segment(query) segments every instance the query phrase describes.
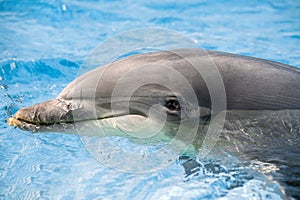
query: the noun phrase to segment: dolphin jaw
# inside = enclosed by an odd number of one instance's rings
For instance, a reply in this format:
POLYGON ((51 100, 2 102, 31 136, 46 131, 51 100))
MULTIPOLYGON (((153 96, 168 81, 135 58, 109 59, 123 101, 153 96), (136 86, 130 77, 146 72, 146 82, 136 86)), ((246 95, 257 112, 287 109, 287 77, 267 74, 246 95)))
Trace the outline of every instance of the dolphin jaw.
POLYGON ((20 128, 22 130, 30 131, 33 132, 37 132, 39 128, 38 125, 34 124, 30 122, 24 121, 23 120, 12 117, 13 118, 8 118, 7 121, 10 126, 12 126, 20 128))
MULTIPOLYGON (((44 106, 49 103, 53 102, 51 101, 40 104, 38 104, 25 108, 23 108, 17 111, 14 116, 7 119, 7 123, 12 126, 22 129, 20 130, 30 131, 34 133, 39 132, 63 132, 76 133, 75 128, 76 130, 76 124, 83 123, 90 121, 104 120, 109 119, 125 116, 130 116, 131 114, 121 111, 120 112, 108 113, 103 114, 101 117, 93 117, 81 119, 77 116, 65 116, 68 115, 73 115, 72 110, 60 109, 61 107, 54 106, 56 109, 59 108, 59 112, 51 114, 57 114, 53 116, 46 115, 42 116, 47 111, 39 109, 39 108, 44 106), (47 121, 47 118, 52 120, 47 121)), ((53 110, 53 106, 49 108, 53 110)), ((144 117, 146 116, 141 116, 144 117)))

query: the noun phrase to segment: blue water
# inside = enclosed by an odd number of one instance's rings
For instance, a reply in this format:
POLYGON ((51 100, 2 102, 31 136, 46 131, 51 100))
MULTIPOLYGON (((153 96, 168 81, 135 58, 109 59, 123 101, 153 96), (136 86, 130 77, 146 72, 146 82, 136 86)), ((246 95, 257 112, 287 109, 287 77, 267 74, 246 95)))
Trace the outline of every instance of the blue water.
POLYGON ((198 43, 200 47, 269 59, 300 67, 300 3, 296 1, 182 1, 106 1, 38 1, 32 2, 23 1, 1 0, 0 5, 0 96, 1 100, 0 115, 0 199, 216 199, 233 199, 241 196, 245 199, 282 199, 283 195, 280 186, 252 168, 251 165, 229 155, 215 155, 207 160, 187 161, 192 164, 199 163, 197 172, 187 176, 184 170, 183 163, 179 160, 168 167, 157 172, 141 174, 119 172, 103 165, 94 159, 83 146, 79 136, 55 133, 33 134, 21 131, 8 126, 5 120, 20 108, 53 98, 71 81, 76 77, 82 63, 96 45, 117 34, 134 28, 155 27, 169 28, 184 34, 198 43), (208 165, 221 166, 219 172, 210 171, 208 165), (227 158, 231 162, 224 162, 227 158))

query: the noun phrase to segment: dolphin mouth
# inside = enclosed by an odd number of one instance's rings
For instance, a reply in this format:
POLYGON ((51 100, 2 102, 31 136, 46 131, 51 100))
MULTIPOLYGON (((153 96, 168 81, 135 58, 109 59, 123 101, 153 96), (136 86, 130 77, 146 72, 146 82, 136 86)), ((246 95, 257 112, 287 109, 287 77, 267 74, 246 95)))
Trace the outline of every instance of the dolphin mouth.
POLYGON ((91 119, 86 119, 75 121, 63 121, 57 122, 43 123, 39 123, 31 121, 15 116, 7 119, 7 123, 11 126, 13 126, 25 131, 30 131, 34 133, 39 132, 61 132, 63 131, 69 133, 76 133, 77 128, 75 124, 78 123, 82 123, 92 121, 102 120, 114 118, 119 117, 124 115, 107 115, 107 116, 99 118, 91 119))
POLYGON ((97 116, 93 113, 88 112, 84 113, 80 107, 72 108, 72 104, 60 99, 55 99, 49 101, 24 108, 19 109, 14 116, 7 119, 7 123, 12 126, 22 129, 20 130, 30 131, 34 133, 37 132, 59 132, 76 133, 76 123, 82 123, 95 120, 100 120, 122 116, 127 114, 123 112, 113 113, 107 113, 97 116))
MULTIPOLYGON (((73 133, 77 133, 78 126, 95 121, 103 121, 115 118, 126 116, 138 115, 142 117, 148 117, 144 112, 140 112, 137 110, 126 111, 122 110, 116 110, 113 112, 108 108, 104 108, 101 112, 97 113, 93 111, 87 111, 82 108, 86 107, 88 106, 80 105, 74 105, 74 102, 69 102, 65 100, 61 99, 54 99, 42 103, 19 109, 14 115, 14 116, 7 119, 7 123, 10 125, 25 131, 29 131, 34 133, 41 132, 56 132, 73 133)), ((103 126, 108 124, 102 123, 103 126)))
POLYGON ((121 113, 108 114, 101 116, 103 117, 91 118, 86 118, 82 119, 70 118, 67 120, 61 114, 61 118, 58 120, 51 121, 46 122, 42 120, 38 117, 35 117, 36 116, 38 112, 34 112, 34 117, 29 117, 28 111, 30 107, 26 108, 23 108, 18 111, 17 112, 14 116, 7 119, 7 123, 11 126, 13 126, 22 129, 20 130, 30 131, 34 133, 39 132, 61 132, 76 133, 76 123, 85 123, 85 122, 101 120, 114 118, 119 117, 126 115, 126 114, 120 112, 121 113))
MULTIPOLYGON (((155 117, 155 120, 159 121, 163 115, 161 115, 162 110, 158 108, 152 110, 155 114, 151 117, 149 116, 148 109, 150 108, 150 104, 137 100, 131 102, 136 105, 125 110, 122 101, 113 102, 115 106, 114 109, 110 108, 111 104, 104 101, 100 104, 94 104, 88 99, 84 101, 61 99, 55 99, 19 109, 14 116, 7 119, 7 123, 10 125, 26 131, 30 131, 34 133, 39 132, 53 132, 76 133, 79 126, 86 124, 90 124, 94 121, 103 121, 100 126, 113 125, 109 122, 113 118, 126 117, 126 116, 138 119, 132 115, 147 118, 151 118, 155 117)), ((176 119, 171 116, 167 118, 174 123, 181 123, 181 118, 176 119)))
POLYGON ((69 124, 73 123, 72 117, 68 111, 69 105, 65 102, 58 99, 54 99, 43 103, 37 104, 24 108, 19 109, 13 117, 7 119, 8 125, 16 127, 22 130, 34 132, 48 131, 48 132, 52 130, 52 126, 60 126, 63 124, 69 124))
POLYGON ((29 131, 34 133, 39 132, 63 132, 61 131, 72 133, 76 133, 75 128, 76 130, 75 124, 73 124, 77 122, 73 121, 67 121, 47 122, 49 123, 43 122, 36 122, 25 118, 19 117, 19 112, 23 109, 21 109, 12 117, 7 119, 7 123, 10 125, 25 131, 29 131))
POLYGON ((7 121, 10 126, 13 126, 21 129, 22 130, 34 132, 38 132, 41 126, 49 126, 50 128, 51 124, 35 124, 34 122, 30 122, 19 118, 11 117, 12 118, 8 118, 7 121))

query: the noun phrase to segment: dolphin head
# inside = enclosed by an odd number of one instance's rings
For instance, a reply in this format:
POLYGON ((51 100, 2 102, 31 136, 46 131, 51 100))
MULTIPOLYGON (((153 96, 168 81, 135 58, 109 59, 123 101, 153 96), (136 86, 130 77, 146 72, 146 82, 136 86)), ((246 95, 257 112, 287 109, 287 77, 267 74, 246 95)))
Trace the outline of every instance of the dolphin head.
POLYGON ((109 127, 115 129, 121 126, 126 128, 138 124, 143 124, 149 120, 156 123, 151 125, 157 128, 158 124, 165 124, 178 125, 182 123, 194 119, 199 121, 199 117, 206 117, 210 115, 210 103, 206 86, 196 70, 187 62, 174 54, 167 54, 158 59, 156 55, 148 54, 147 56, 143 55, 138 55, 119 60, 104 66, 99 67, 80 76, 68 85, 55 99, 28 107, 20 109, 13 117, 8 119, 8 123, 21 129, 36 132, 74 132, 78 127, 77 125, 87 124, 92 122, 96 122, 97 126, 109 127), (174 64, 174 59, 178 59, 176 65, 170 65, 170 60, 174 64))

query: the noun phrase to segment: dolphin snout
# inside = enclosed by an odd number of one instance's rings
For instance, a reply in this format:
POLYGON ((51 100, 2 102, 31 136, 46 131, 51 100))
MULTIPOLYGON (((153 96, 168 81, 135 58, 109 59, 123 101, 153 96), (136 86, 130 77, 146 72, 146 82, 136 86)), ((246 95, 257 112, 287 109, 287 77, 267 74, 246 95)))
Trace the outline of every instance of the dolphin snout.
POLYGON ((69 109, 70 105, 64 101, 58 99, 54 99, 49 101, 24 108, 22 108, 16 112, 16 113, 12 118, 8 118, 8 122, 10 126, 15 126, 24 130, 29 130, 35 132, 36 132, 40 124, 41 125, 49 125, 57 123, 64 123, 71 122, 73 121, 73 117, 72 113, 69 109))

